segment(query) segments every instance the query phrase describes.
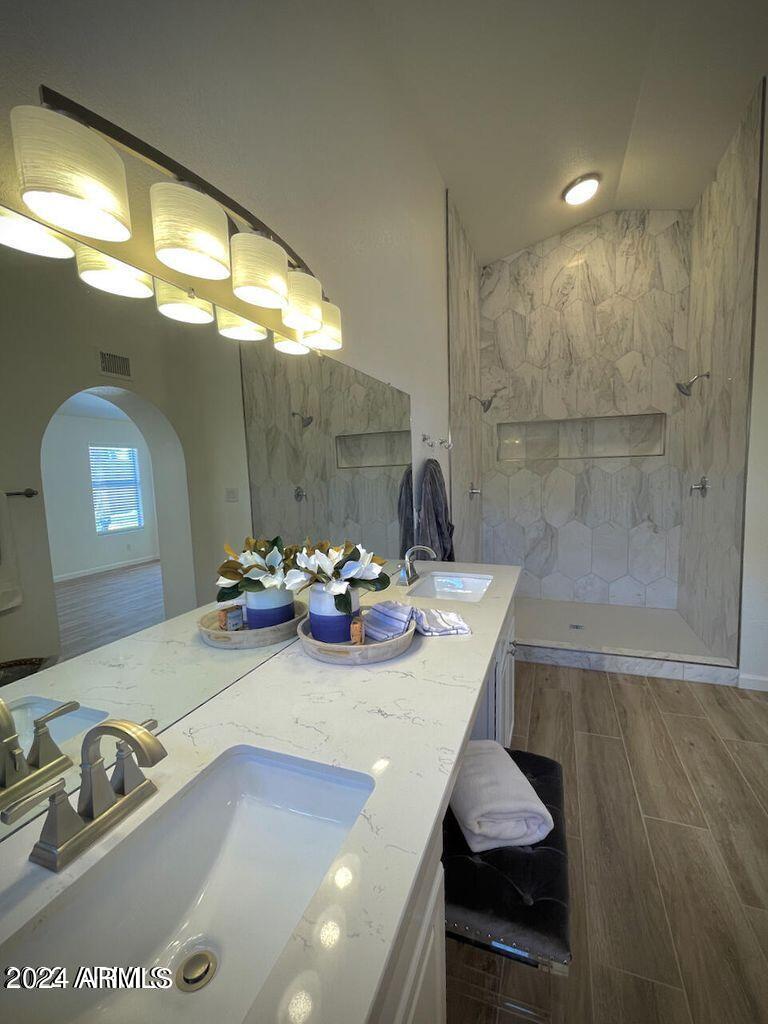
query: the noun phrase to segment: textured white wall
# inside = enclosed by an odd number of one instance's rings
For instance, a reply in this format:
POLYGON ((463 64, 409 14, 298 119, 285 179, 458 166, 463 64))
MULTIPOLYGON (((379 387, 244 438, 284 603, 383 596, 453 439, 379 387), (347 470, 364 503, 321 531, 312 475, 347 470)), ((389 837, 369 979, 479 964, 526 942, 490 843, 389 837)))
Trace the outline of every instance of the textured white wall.
POLYGON ((51 420, 44 436, 42 448, 42 474, 51 558, 54 580, 64 579, 159 557, 151 458, 145 441, 135 424, 127 420, 56 414, 51 420), (93 509, 88 449, 92 446, 115 446, 137 448, 144 517, 142 529, 97 535, 93 509))

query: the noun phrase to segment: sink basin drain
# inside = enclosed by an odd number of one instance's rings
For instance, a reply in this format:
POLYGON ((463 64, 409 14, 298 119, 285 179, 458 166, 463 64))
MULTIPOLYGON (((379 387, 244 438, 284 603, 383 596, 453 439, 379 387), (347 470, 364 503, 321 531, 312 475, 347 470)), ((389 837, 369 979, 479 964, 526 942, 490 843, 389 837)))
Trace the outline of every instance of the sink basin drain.
POLYGON ((218 964, 216 956, 209 950, 194 952, 185 959, 177 969, 175 979, 177 988, 183 991, 190 992, 198 990, 208 984, 215 975, 218 964))

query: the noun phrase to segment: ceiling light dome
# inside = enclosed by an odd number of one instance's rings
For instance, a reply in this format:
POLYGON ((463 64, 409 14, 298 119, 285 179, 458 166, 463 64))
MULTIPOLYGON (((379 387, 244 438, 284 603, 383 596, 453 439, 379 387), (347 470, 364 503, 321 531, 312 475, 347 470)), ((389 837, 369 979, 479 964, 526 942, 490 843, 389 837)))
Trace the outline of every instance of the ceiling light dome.
POLYGON ((76 261, 78 276, 87 284, 102 291, 129 298, 149 298, 153 293, 153 281, 150 275, 128 264, 86 246, 78 246, 76 261))
POLYGON ((162 263, 175 270, 190 276, 212 280, 221 280, 230 277, 229 228, 227 216, 223 208, 212 198, 190 187, 174 182, 157 182, 150 187, 150 196, 155 254, 162 263))
POLYGON ((231 250, 233 289, 236 296, 245 302, 266 308, 284 309, 287 304, 288 288, 288 261, 286 252, 279 244, 264 236, 255 233, 239 232, 231 238, 231 250))
POLYGON ((193 289, 187 291, 162 280, 155 279, 155 292, 158 311, 165 316, 176 321, 192 324, 204 324, 211 323, 214 318, 213 304, 197 297, 193 289))
POLYGON ((11 124, 15 157, 22 199, 28 208, 47 222, 87 237, 110 241, 124 241, 132 237, 125 170, 121 157, 103 137, 75 120, 42 107, 18 106, 11 111, 11 124))
POLYGON ((27 253, 57 259, 72 258, 75 254, 74 245, 58 237, 48 228, 33 220, 4 207, 0 207, 0 244, 27 253))
POLYGON ((217 331, 223 336, 234 340, 251 341, 258 341, 265 340, 268 335, 267 329, 256 323, 246 319, 229 310, 216 306, 217 331))
POLYGON ((303 339, 305 345, 313 349, 329 351, 342 349, 341 315, 339 307, 332 303, 323 300, 321 305, 322 313, 322 325, 319 331, 306 334, 303 339))
POLYGON ((275 349, 285 354, 298 355, 302 355, 306 354, 311 350, 306 345, 299 341, 293 340, 282 335, 277 332, 273 332, 273 344, 275 349))
POLYGON ((299 270, 291 270, 288 275, 288 304, 282 313, 282 321, 288 327, 304 333, 319 331, 322 325, 322 286, 319 280, 310 274, 299 270))
POLYGON ((591 199, 596 193, 599 187, 601 179, 599 173, 593 172, 577 178, 573 181, 563 190, 562 198, 568 205, 580 205, 591 199))

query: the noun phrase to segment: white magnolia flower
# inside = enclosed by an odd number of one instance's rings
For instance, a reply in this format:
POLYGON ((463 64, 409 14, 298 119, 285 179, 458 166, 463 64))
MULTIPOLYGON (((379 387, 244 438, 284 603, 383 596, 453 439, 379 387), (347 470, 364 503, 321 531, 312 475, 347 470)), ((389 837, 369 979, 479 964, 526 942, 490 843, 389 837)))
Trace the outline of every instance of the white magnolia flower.
POLYGON ((265 563, 267 567, 275 569, 281 568, 283 563, 283 556, 277 547, 273 547, 265 559, 265 563))
POLYGON ((268 573, 261 577, 261 582, 265 588, 278 588, 282 586, 285 580, 283 569, 279 568, 272 574, 268 573))
POLYGON ((232 587, 237 585, 239 581, 235 580, 228 579, 221 576, 216 580, 216 586, 220 588, 228 587, 232 587))
POLYGON ((304 569, 310 572, 317 572, 317 567, 316 554, 308 555, 306 549, 304 549, 296 555, 296 563, 300 569, 304 569))
POLYGON ((349 587, 349 583, 346 580, 332 579, 323 585, 324 592, 334 595, 342 594, 346 592, 349 587))
POLYGON ((332 551, 327 555, 319 551, 315 551, 315 558, 318 570, 330 579, 333 577, 335 567, 341 556, 337 554, 335 558, 330 557, 332 551))
POLYGON ((367 551, 363 548, 359 546, 360 556, 359 560, 347 562, 341 569, 341 577, 346 580, 355 579, 372 580, 378 578, 382 570, 381 566, 372 562, 373 554, 367 551))
POLYGON ((264 559, 258 552, 252 551, 244 551, 237 557, 240 564, 245 568, 257 567, 262 569, 266 569, 266 564, 264 559))
POLYGON ((308 572, 301 571, 300 569, 292 569, 284 576, 284 584, 287 590, 297 591, 307 584, 312 581, 312 575, 308 572))

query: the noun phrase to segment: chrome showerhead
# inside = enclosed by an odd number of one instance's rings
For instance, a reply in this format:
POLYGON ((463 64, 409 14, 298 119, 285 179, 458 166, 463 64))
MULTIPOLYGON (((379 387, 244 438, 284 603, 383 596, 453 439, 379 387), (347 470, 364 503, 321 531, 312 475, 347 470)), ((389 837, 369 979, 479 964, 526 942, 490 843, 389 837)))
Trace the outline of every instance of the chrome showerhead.
POLYGON ((476 395, 472 394, 469 395, 469 400, 476 400, 481 406, 483 413, 487 413, 490 409, 498 393, 503 389, 498 388, 487 398, 482 398, 476 395))
POLYGON ((308 428, 313 422, 314 417, 310 415, 305 415, 299 412, 292 411, 291 416, 298 418, 301 422, 302 429, 308 428))
POLYGON ((702 378, 710 379, 710 373, 708 372, 707 372, 697 374, 686 382, 676 382, 676 387, 680 393, 686 397, 690 397, 692 393, 692 385, 698 380, 702 378))

